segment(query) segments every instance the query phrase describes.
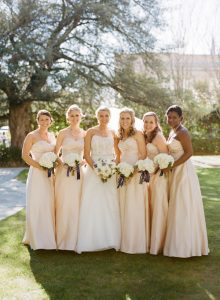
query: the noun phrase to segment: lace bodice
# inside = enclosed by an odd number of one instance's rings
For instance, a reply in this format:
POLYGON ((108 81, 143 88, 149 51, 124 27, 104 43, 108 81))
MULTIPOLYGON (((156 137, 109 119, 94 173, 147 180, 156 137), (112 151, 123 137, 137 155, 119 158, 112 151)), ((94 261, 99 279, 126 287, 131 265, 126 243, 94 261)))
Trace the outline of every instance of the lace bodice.
POLYGON ((139 155, 138 146, 136 140, 132 137, 130 137, 125 140, 120 140, 118 146, 121 152, 121 162, 126 162, 133 165, 134 164, 138 161, 139 155))
POLYGON ((182 146, 180 142, 180 141, 177 140, 173 138, 174 139, 170 139, 167 143, 168 148, 170 153, 174 158, 174 160, 176 160, 180 158, 184 153, 183 147, 182 146))
POLYGON ((152 143, 148 143, 146 146, 147 150, 147 155, 149 159, 153 159, 158 153, 159 155, 159 151, 157 147, 153 144, 152 143))
POLYGON ((98 159, 98 158, 109 159, 113 159, 115 158, 114 145, 114 140, 113 136, 104 137, 96 135, 93 135, 91 142, 91 156, 94 161, 98 159))
POLYGON ((65 137, 62 144, 62 159, 66 155, 70 153, 78 153, 82 158, 83 154, 84 143, 84 139, 83 137, 75 139, 71 137, 65 137))
POLYGON ((49 152, 53 152, 55 147, 55 140, 50 143, 48 143, 48 142, 44 140, 40 140, 33 144, 30 153, 31 151, 32 158, 37 161, 39 161, 40 158, 44 153, 49 152))

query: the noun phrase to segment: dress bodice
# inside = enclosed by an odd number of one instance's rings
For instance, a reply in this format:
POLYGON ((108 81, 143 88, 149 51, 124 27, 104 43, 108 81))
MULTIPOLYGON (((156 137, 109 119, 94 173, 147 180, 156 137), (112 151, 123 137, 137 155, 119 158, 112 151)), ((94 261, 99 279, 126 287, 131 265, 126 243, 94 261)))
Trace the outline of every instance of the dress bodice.
POLYGON ((147 154, 148 158, 153 160, 156 155, 159 154, 159 150, 158 149, 154 144, 150 143, 148 143, 146 147, 147 149, 147 154))
POLYGON ((178 140, 173 138, 173 140, 171 137, 171 139, 167 141, 167 147, 168 145, 169 152, 174 158, 174 160, 176 160, 180 158, 184 153, 184 151, 182 145, 178 140))
POLYGON ((113 159, 115 158, 114 145, 114 140, 113 136, 109 136, 105 137, 97 135, 93 135, 91 142, 91 156, 94 161, 98 159, 98 158, 109 159, 113 159))
POLYGON ((45 153, 48 152, 53 152, 55 147, 55 139, 50 143, 48 143, 48 142, 44 140, 40 140, 33 144, 30 151, 33 159, 37 161, 39 161, 41 156, 45 153))
POLYGON ((138 146, 136 140, 132 137, 130 137, 125 140, 120 140, 118 146, 121 152, 121 162, 126 162, 133 165, 134 164, 138 161, 139 155, 138 146))
POLYGON ((80 155, 82 158, 83 154, 84 143, 84 139, 83 137, 75 139, 71 137, 65 137, 62 144, 62 157, 66 157, 64 156, 70 153, 76 153, 80 155))

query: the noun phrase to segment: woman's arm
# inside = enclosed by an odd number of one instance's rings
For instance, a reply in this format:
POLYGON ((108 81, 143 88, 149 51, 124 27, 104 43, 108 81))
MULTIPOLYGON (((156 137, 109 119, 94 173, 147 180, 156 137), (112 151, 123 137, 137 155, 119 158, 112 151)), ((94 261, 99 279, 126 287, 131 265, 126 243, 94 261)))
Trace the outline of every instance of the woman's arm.
POLYGON ((186 161, 192 156, 193 152, 192 144, 191 139, 187 130, 185 129, 178 132, 177 138, 180 142, 183 148, 184 152, 184 153, 179 159, 174 162, 173 168, 177 167, 177 166, 182 164, 186 161))
POLYGON ((34 139, 33 134, 28 134, 25 139, 23 144, 22 151, 22 159, 29 165, 39 169, 43 170, 43 169, 38 162, 33 159, 32 158, 30 155, 31 148, 34 143, 34 139))
POLYGON ((92 169, 93 167, 93 161, 90 154, 91 150, 91 143, 92 137, 94 133, 94 131, 92 128, 88 130, 85 137, 84 144, 84 157, 86 161, 89 165, 92 169))
POLYGON ((120 158, 121 154, 120 150, 118 146, 119 141, 118 137, 114 134, 114 148, 116 157, 115 160, 116 164, 120 163, 120 158))
POLYGON ((138 159, 144 159, 146 158, 147 154, 146 146, 144 136, 142 132, 139 131, 135 134, 135 138, 137 142, 139 155, 138 159))
POLYGON ((64 137, 64 134, 63 130, 59 132, 57 138, 55 149, 55 154, 57 154, 58 158, 58 163, 61 164, 62 164, 62 161, 59 157, 60 152, 64 137))
POLYGON ((161 134, 157 134, 155 138, 154 138, 152 143, 156 146, 160 153, 168 153, 168 150, 165 137, 161 134))

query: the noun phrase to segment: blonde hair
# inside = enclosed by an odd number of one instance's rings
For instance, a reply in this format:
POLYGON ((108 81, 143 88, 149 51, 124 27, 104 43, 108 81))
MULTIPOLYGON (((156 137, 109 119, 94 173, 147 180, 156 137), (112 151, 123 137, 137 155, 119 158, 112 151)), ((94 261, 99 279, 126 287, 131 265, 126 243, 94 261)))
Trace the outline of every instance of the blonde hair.
POLYGON ((50 119, 52 124, 53 120, 54 121, 50 112, 46 110, 42 109, 44 110, 39 110, 37 114, 36 120, 39 121, 40 116, 43 115, 48 116, 50 119))
POLYGON ((111 117, 111 112, 109 108, 110 107, 105 106, 102 106, 98 107, 98 108, 95 113, 97 119, 98 117, 100 112, 105 111, 107 111, 110 117, 111 117))
POLYGON ((78 111, 79 112, 81 117, 83 117, 84 116, 81 109, 78 105, 74 104, 72 105, 67 109, 66 114, 66 118, 68 118, 69 114, 73 111, 78 111))
POLYGON ((137 131, 134 126, 135 124, 135 114, 134 110, 130 108, 125 107, 121 109, 119 116, 119 125, 118 136, 121 141, 124 138, 125 134, 125 132, 120 123, 121 114, 124 113, 129 113, 131 117, 131 126, 130 128, 127 136, 129 137, 135 135, 135 134, 137 131))
POLYGON ((153 116, 155 120, 156 126, 154 130, 148 135, 150 136, 147 136, 147 134, 144 129, 143 132, 146 143, 151 143, 156 136, 158 132, 161 132, 162 134, 162 130, 159 122, 159 119, 156 113, 154 112, 148 112, 144 114, 142 119, 144 122, 144 118, 149 116, 153 116))

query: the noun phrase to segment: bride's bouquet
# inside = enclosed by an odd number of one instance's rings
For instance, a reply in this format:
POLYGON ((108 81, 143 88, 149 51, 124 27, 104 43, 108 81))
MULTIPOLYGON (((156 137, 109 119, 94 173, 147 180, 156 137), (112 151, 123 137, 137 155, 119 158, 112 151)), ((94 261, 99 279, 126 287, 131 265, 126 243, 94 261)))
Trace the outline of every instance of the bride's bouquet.
POLYGON ((167 167, 172 167, 174 163, 174 158, 170 155, 165 153, 161 153, 159 154, 154 157, 154 161, 155 165, 156 165, 161 169, 160 176, 164 175, 163 174, 163 173, 162 169, 169 168, 167 167))
POLYGON ((74 176, 76 170, 77 178, 78 181, 80 178, 80 164, 82 160, 80 155, 77 153, 70 153, 66 155, 65 155, 63 159, 64 165, 68 166, 67 167, 67 175, 69 178, 70 174, 73 176, 74 176))
POLYGON ((94 169, 95 173, 99 176, 102 181, 103 182, 107 182, 108 179, 112 177, 112 175, 114 175, 116 171, 116 165, 114 161, 112 160, 103 159, 99 158, 94 164, 94 169))
POLYGON ((125 184, 127 179, 128 179, 133 176, 134 171, 134 167, 131 165, 125 162, 122 162, 117 165, 116 170, 119 175, 118 181, 117 188, 121 187, 125 184))
POLYGON ((154 162, 150 159, 146 158, 148 159, 140 160, 138 160, 135 166, 141 174, 140 173, 140 178, 139 183, 142 184, 144 182, 149 182, 150 178, 150 173, 153 173, 155 171, 155 167, 154 162))
POLYGON ((47 170, 48 174, 48 177, 51 177, 52 174, 54 174, 54 168, 56 167, 57 163, 57 155, 53 152, 47 152, 43 154, 42 155, 40 158, 39 163, 43 168, 43 169, 47 170))

